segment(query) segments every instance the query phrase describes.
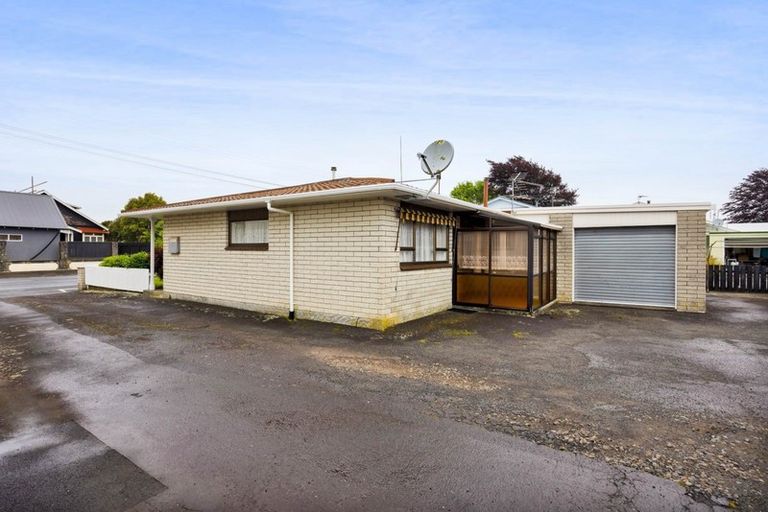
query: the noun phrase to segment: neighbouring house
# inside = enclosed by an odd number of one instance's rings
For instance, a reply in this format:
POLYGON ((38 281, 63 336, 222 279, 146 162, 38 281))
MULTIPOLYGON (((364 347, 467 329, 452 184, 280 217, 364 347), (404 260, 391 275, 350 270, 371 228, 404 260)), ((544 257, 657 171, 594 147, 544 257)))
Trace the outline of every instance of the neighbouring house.
POLYGON ((505 195, 501 195, 493 198, 488 201, 488 207, 493 209, 504 210, 515 210, 521 208, 532 208, 534 205, 517 200, 505 195))
POLYGON ((67 203, 47 193, 28 193, 0 191, 0 270, 50 270, 58 268, 67 268, 70 264, 86 258, 92 253, 101 257, 112 254, 113 249, 110 243, 92 244, 90 242, 103 242, 108 231, 104 226, 89 218, 77 207, 67 203))
MULTIPOLYGON (((574 226, 580 244, 582 226, 581 214, 557 209, 533 216, 516 215, 435 194, 385 178, 343 178, 294 186, 178 202, 155 208, 124 212, 123 217, 164 219, 164 291, 172 297, 294 317, 382 328, 462 305, 533 312, 559 299, 570 302, 582 297, 573 297, 574 226)), ((697 204, 659 210, 624 211, 618 218, 628 230, 642 225, 663 227, 658 244, 652 232, 646 244, 658 248, 634 253, 609 244, 596 252, 617 253, 606 261, 623 263, 633 286, 659 288, 659 302, 638 300, 633 287, 623 288, 601 302, 663 306, 686 311, 704 311, 705 213, 709 205, 697 204), (674 290, 672 300, 666 296, 670 287, 674 290)), ((610 268, 601 267, 606 288, 615 289, 610 268)), ((577 250, 575 257, 583 258, 586 253, 577 250)))
POLYGON ((551 223, 562 227, 558 242, 558 299, 563 302, 576 302, 674 308, 680 311, 703 312, 706 306, 706 214, 713 206, 708 203, 677 203, 673 204, 641 204, 598 206, 574 206, 520 209, 515 211, 516 217, 535 222, 551 223))
POLYGON ((708 253, 713 263, 718 265, 731 264, 751 264, 764 265, 768 264, 768 223, 730 223, 732 224, 708 225, 707 241, 708 253))
POLYGON ((62 235, 62 241, 89 242, 105 242, 109 231, 106 227, 82 213, 80 206, 75 206, 45 192, 41 195, 47 195, 53 199, 70 229, 68 233, 62 235))
POLYGON ((49 196, 37 194, 0 191, 0 244, 4 245, 0 257, 6 264, 25 262, 57 262, 60 252, 59 243, 62 235, 66 236, 70 230, 54 200, 49 196))

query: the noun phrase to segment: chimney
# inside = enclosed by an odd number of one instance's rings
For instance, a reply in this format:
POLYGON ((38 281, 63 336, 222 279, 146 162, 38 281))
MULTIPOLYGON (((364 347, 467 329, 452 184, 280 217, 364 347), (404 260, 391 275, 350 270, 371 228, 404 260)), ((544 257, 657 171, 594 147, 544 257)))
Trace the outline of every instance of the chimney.
POLYGON ((332 166, 331 168, 332 180, 335 180, 336 178, 336 174, 337 170, 336 166, 332 166))
POLYGON ((488 178, 485 178, 483 182, 483 205, 484 207, 488 207, 489 192, 489 187, 488 178))

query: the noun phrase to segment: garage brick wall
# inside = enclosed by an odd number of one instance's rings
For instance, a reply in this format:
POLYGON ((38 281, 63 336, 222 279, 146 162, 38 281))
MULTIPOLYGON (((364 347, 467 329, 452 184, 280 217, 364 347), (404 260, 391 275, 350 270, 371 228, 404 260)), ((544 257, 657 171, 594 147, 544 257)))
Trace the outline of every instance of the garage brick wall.
POLYGON ((704 312, 706 308, 706 258, 707 254, 706 239, 706 211, 678 211, 677 216, 677 307, 678 311, 699 312, 704 312))
MULTIPOLYGON (((397 323, 451 307, 451 269, 400 271, 396 246, 398 231, 397 200, 383 199, 315 204, 289 208, 295 215, 295 306, 297 318, 313 319, 376 328, 384 328, 397 323)), ((269 213, 269 251, 227 251, 227 212, 210 212, 166 217, 164 231, 164 238, 180 237, 181 254, 171 255, 164 243, 164 289, 171 297, 205 302, 282 315, 288 313, 288 215, 269 213)))
MULTIPOLYGON (((677 294, 676 309, 680 311, 693 312, 704 312, 706 308, 706 211, 686 211, 677 211, 677 294)), ((562 226, 563 230, 558 235, 558 255, 557 259, 558 269, 557 293, 559 302, 568 303, 573 301, 573 246, 574 242, 573 213, 563 213, 549 215, 549 223, 562 226)))
POLYGON ((550 216, 549 222, 562 227, 562 231, 557 234, 557 298, 560 302, 569 303, 573 301, 573 246, 574 242, 573 221, 573 214, 554 214, 550 216))

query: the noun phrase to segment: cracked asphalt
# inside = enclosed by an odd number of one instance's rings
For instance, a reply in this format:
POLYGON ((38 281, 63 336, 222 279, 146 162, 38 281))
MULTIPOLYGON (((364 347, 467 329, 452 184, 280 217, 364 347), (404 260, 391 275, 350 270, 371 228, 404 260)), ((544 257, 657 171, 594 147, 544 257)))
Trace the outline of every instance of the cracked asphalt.
POLYGON ((448 312, 398 327, 383 333, 313 322, 290 322, 236 310, 125 295, 91 293, 7 298, 0 305, 0 502, 9 510, 446 510, 710 510, 722 505, 751 510, 765 509, 767 299, 713 295, 707 315, 610 308, 559 307, 542 318, 448 312))

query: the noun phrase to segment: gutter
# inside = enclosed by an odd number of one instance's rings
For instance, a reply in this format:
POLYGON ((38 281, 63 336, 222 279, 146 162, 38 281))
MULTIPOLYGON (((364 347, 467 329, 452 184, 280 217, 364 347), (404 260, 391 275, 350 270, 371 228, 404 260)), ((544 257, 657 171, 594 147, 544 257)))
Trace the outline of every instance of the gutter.
POLYGON ((290 211, 273 207, 271 204, 271 200, 268 200, 266 204, 267 210, 271 212, 289 215, 289 316, 289 320, 295 320, 294 294, 294 213, 290 211))
POLYGON ((421 189, 398 183, 379 184, 283 195, 258 197, 228 201, 192 204, 124 212, 119 217, 144 218, 190 212, 197 212, 223 210, 269 204, 273 201, 278 201, 282 204, 300 203, 306 203, 316 199, 335 199, 339 200, 352 199, 356 196, 383 193, 394 193, 393 197, 397 198, 397 194, 404 194, 415 200, 424 200, 440 204, 431 206, 438 208, 442 207, 452 212, 456 211, 475 212, 489 215, 508 220, 511 218, 520 222, 557 230, 561 231, 562 227, 546 223, 533 222, 499 210, 440 195, 434 195, 421 189))

